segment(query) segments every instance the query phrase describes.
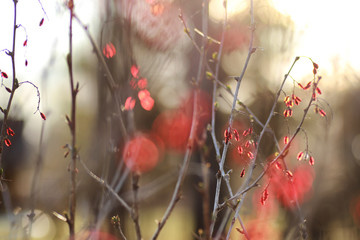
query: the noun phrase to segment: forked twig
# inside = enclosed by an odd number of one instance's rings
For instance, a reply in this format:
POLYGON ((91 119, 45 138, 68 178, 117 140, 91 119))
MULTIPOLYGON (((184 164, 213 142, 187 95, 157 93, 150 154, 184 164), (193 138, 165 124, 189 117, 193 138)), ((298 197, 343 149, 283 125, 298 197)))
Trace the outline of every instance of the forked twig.
POLYGON ((75 19, 84 30, 87 36, 90 41, 96 55, 102 67, 105 72, 106 76, 105 78, 111 94, 114 99, 118 113, 118 117, 120 125, 120 129, 125 139, 125 141, 128 137, 127 131, 123 120, 123 115, 121 109, 121 98, 120 100, 119 95, 116 91, 117 87, 117 85, 111 73, 99 48, 90 33, 87 26, 74 14, 75 19))
MULTIPOLYGON (((7 127, 7 123, 9 116, 10 111, 14 96, 15 92, 19 85, 16 75, 15 56, 16 44, 16 34, 18 26, 17 25, 17 5, 18 1, 17 0, 13 0, 14 10, 13 32, 13 36, 12 49, 11 51, 7 50, 6 49, 6 54, 10 56, 11 57, 12 69, 12 87, 8 101, 6 109, 1 108, 1 112, 2 112, 4 116, 0 134, 0 168, 2 171, 2 161, 4 144, 6 139, 5 134, 5 130, 7 127)), ((0 191, 4 190, 1 182, 2 176, 0 176, 0 191)), ((1 175, 3 174, 2 172, 1 175)))
MULTIPOLYGON (((253 9, 253 2, 254 1, 250 0, 251 5, 250 8, 250 14, 251 22, 250 20, 251 32, 249 46, 248 53, 240 76, 236 77, 235 78, 237 82, 234 95, 232 106, 229 118, 228 131, 230 131, 233 122, 234 114, 237 102, 240 85, 242 81, 248 66, 250 59, 252 55, 256 50, 253 46, 254 34, 255 29, 255 25, 253 9)), ((224 142, 224 146, 221 158, 219 164, 219 168, 221 175, 217 180, 217 185, 215 198, 214 202, 213 219, 213 226, 214 224, 218 213, 217 209, 219 204, 219 200, 221 184, 222 179, 224 179, 227 185, 230 186, 229 179, 226 176, 224 169, 225 160, 227 155, 227 151, 230 143, 224 142)), ((231 188, 232 187, 228 187, 229 193, 231 197, 233 194, 231 188)), ((242 226, 246 237, 248 238, 245 228, 242 226)), ((215 140, 214 145, 216 147, 218 147, 215 140)), ((238 220, 242 223, 241 219, 238 220)))
POLYGON ((73 37, 73 28, 74 4, 73 0, 69 0, 68 5, 69 10, 70 14, 69 31, 69 52, 67 56, 67 61, 69 73, 70 82, 71 98, 71 108, 70 117, 68 123, 70 129, 71 137, 71 141, 69 149, 71 153, 71 161, 69 166, 70 176, 70 183, 69 206, 69 216, 66 215, 68 225, 71 239, 75 237, 75 222, 76 200, 76 178, 77 172, 76 161, 78 157, 78 153, 76 145, 76 98, 79 90, 79 86, 78 82, 75 87, 73 72, 73 37))
POLYGON ((90 170, 83 161, 79 158, 79 161, 89 176, 99 183, 101 185, 105 187, 118 201, 130 214, 132 211, 131 207, 119 196, 107 182, 99 177, 90 170))
MULTIPOLYGON (((152 240, 156 240, 160 232, 164 226, 173 210, 176 204, 181 198, 180 191, 186 175, 194 146, 195 142, 197 128, 198 114, 198 89, 195 89, 194 93, 193 104, 193 112, 191 125, 190 132, 187 145, 186 150, 178 177, 178 179, 174 190, 169 204, 161 220, 159 221, 157 229, 152 237, 152 240)), ((198 71, 196 80, 195 85, 198 86, 204 75, 204 71, 206 63, 207 40, 208 26, 208 7, 209 3, 207 0, 203 0, 202 13, 202 31, 204 35, 202 42, 198 71)))

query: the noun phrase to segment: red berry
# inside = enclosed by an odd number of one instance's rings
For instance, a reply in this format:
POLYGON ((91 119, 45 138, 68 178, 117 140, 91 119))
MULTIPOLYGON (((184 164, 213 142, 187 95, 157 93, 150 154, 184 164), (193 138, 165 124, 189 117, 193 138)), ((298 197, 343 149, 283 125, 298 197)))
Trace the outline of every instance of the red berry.
POLYGON ((43 120, 46 120, 46 117, 44 113, 40 112, 40 115, 43 120))

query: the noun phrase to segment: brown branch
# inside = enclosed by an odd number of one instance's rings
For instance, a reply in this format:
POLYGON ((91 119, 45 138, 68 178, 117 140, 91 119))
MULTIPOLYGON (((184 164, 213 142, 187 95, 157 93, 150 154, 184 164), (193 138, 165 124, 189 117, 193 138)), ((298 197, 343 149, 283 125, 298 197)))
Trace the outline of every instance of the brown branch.
POLYGON ((28 235, 27 235, 29 239, 31 238, 32 224, 34 223, 35 219, 35 192, 38 181, 41 168, 43 164, 43 139, 45 124, 45 120, 42 124, 40 135, 39 146, 39 150, 35 167, 35 169, 31 185, 30 198, 30 214, 28 215, 29 221, 29 228, 28 235))
MULTIPOLYGON (((229 118, 228 130, 229 132, 233 122, 234 114, 238 97, 240 85, 247 69, 250 59, 252 55, 256 50, 253 46, 254 34, 255 28, 255 24, 253 10, 253 1, 251 0, 250 16, 251 20, 251 33, 248 52, 247 57, 240 76, 234 78, 237 82, 236 86, 233 100, 232 107, 229 118)), ((224 179, 227 186, 230 186, 229 179, 226 175, 224 170, 224 166, 228 148, 230 143, 224 143, 224 147, 219 165, 219 169, 221 174, 220 178, 218 178, 218 182, 224 179)), ((214 225, 217 215, 216 207, 218 207, 221 184, 217 184, 216 194, 214 202, 214 206, 213 217, 214 225)), ((231 197, 233 194, 231 188, 227 188, 231 197)), ((248 237, 245 230, 244 231, 246 239, 248 237)), ((241 219, 239 217, 239 222, 242 223, 241 219)))
POLYGON ((108 86, 110 92, 114 100, 117 107, 119 121, 120 125, 120 129, 123 136, 125 136, 124 137, 126 141, 128 137, 126 128, 123 120, 123 116, 121 108, 122 103, 118 93, 116 92, 117 86, 117 85, 110 71, 100 50, 90 33, 87 26, 83 24, 81 20, 74 14, 75 19, 84 30, 86 34, 90 41, 96 55, 106 75, 106 82, 108 86))
MULTIPOLYGON (((251 163, 250 170, 250 174, 242 186, 240 191, 231 198, 226 201, 231 201, 239 197, 241 197, 238 205, 236 211, 234 218, 238 215, 243 203, 246 193, 251 189, 256 186, 270 168, 270 166, 276 162, 279 159, 283 158, 285 153, 289 149, 291 144, 300 131, 310 108, 315 100, 311 95, 309 102, 307 106, 304 110, 303 116, 298 125, 295 131, 291 137, 288 143, 284 146, 280 152, 271 162, 267 164, 265 168, 257 178, 250 185, 250 180, 252 175, 252 171, 255 166, 255 160, 251 163)), ((299 58, 300 57, 296 57, 291 67, 288 72, 285 76, 282 84, 274 101, 274 105, 267 121, 265 125, 266 126, 268 125, 274 113, 275 106, 282 90, 283 86, 293 67, 299 58)), ((296 205, 299 215, 304 232, 306 232, 306 228, 304 224, 305 222, 304 217, 302 216, 300 207, 298 202, 296 198, 296 205)), ((313 90, 312 94, 315 94, 316 88, 321 78, 318 78, 317 82, 314 78, 313 90)), ((265 131, 265 127, 261 133, 258 142, 257 149, 262 137, 265 131)), ((258 148, 254 155, 257 156, 258 148)), ((231 224, 229 231, 231 231, 232 226, 231 224)))
POLYGON ((139 179, 139 175, 135 173, 132 174, 132 179, 133 197, 133 208, 131 214, 135 227, 136 235, 137 235, 137 239, 140 240, 142 239, 141 235, 141 231, 139 221, 139 215, 138 198, 138 194, 139 184, 138 186, 139 179))
MULTIPOLYGON (((274 115, 276 106, 284 85, 287 79, 295 64, 299 58, 297 57, 296 57, 293 63, 288 72, 285 76, 283 81, 278 91, 276 96, 271 110, 268 118, 262 130, 256 143, 256 149, 253 160, 251 161, 248 172, 247 176, 241 188, 242 188, 250 183, 253 173, 254 167, 255 169, 255 164, 259 150, 259 147, 264 134, 267 129, 267 127, 272 119, 274 115)), ((247 192, 246 190, 241 196, 240 202, 239 203, 236 208, 236 211, 234 217, 238 216, 239 212, 241 208, 247 192)), ((231 224, 228 233, 228 238, 233 226, 233 224, 231 224)), ((232 196, 231 199, 235 199, 232 196)))
POLYGON ((202 181, 203 185, 201 189, 200 190, 201 195, 202 193, 203 205, 202 203, 203 215, 204 226, 205 238, 206 240, 210 240, 211 239, 210 230, 210 218, 209 220, 210 213, 209 208, 210 210, 210 196, 209 192, 210 188, 209 169, 210 165, 209 164, 205 162, 204 158, 202 157, 201 167, 202 171, 202 181))
POLYGON ((79 161, 89 176, 93 178, 96 181, 107 189, 119 202, 130 214, 132 210, 130 206, 121 198, 107 182, 93 173, 79 157, 79 161))
POLYGON ((15 92, 19 85, 16 77, 15 58, 15 53, 16 47, 15 49, 16 37, 16 31, 18 27, 16 23, 17 21, 17 6, 18 0, 13 0, 14 8, 14 15, 13 30, 13 34, 12 51, 6 51, 7 55, 11 56, 12 70, 12 87, 6 109, 1 109, 2 112, 4 116, 2 124, 0 138, 1 136, 0 143, 0 167, 1 171, 0 182, 0 190, 2 191, 4 190, 1 181, 3 176, 2 175, 2 162, 4 143, 6 138, 5 134, 5 130, 7 126, 7 121, 9 116, 10 110, 15 92))
MULTIPOLYGON (((221 156, 221 155, 217 139, 216 140, 215 127, 215 120, 216 102, 216 98, 218 85, 219 79, 218 81, 220 67, 220 63, 222 54, 223 47, 225 39, 225 32, 227 24, 227 1, 224 1, 224 12, 225 14, 222 28, 222 32, 220 44, 217 59, 215 70, 215 80, 217 80, 213 82, 212 104, 212 108, 211 131, 211 135, 213 142, 214 147, 216 152, 216 156, 217 162, 220 162, 221 156)), ((217 217, 217 213, 216 213, 218 205, 218 201, 220 194, 221 184, 222 180, 220 174, 217 178, 216 189, 214 200, 214 205, 212 215, 212 219, 209 231, 209 235, 212 236, 214 229, 217 217)), ((232 192, 231 188, 230 186, 229 193, 232 192)))
MULTIPOLYGON (((187 172, 190 160, 194 146, 195 142, 197 128, 198 114, 198 104, 197 106, 198 98, 198 90, 199 89, 195 89, 194 93, 193 106, 193 111, 191 127, 186 150, 181 168, 179 173, 177 182, 175 187, 169 204, 163 216, 161 221, 158 223, 158 227, 153 236, 151 240, 156 240, 160 232, 164 226, 173 210, 177 202, 180 200, 181 196, 180 192, 187 172)), ((202 31, 204 35, 202 42, 202 50, 200 54, 199 64, 195 87, 198 88, 199 84, 204 76, 204 71, 206 63, 206 56, 207 46, 208 38, 207 40, 208 26, 208 7, 209 3, 208 0, 203 0, 202 27, 202 31)))
POLYGON ((123 232, 121 228, 121 223, 120 218, 117 214, 116 216, 113 216, 111 220, 112 224, 116 227, 117 227, 118 230, 122 240, 127 240, 127 239, 123 232))
POLYGON ((77 173, 76 162, 78 156, 76 145, 76 97, 79 90, 79 86, 77 82, 76 88, 74 84, 73 69, 73 63, 72 59, 73 55, 73 41, 72 37, 73 33, 73 12, 74 4, 73 0, 69 0, 68 5, 70 12, 69 35, 69 52, 67 56, 67 61, 69 73, 70 80, 71 96, 71 107, 70 122, 68 122, 69 128, 70 128, 71 138, 70 150, 71 154, 71 160, 69 168, 70 172, 70 183, 69 206, 69 216, 67 216, 67 222, 69 227, 70 239, 73 239, 75 235, 75 222, 76 200, 76 177, 77 173))

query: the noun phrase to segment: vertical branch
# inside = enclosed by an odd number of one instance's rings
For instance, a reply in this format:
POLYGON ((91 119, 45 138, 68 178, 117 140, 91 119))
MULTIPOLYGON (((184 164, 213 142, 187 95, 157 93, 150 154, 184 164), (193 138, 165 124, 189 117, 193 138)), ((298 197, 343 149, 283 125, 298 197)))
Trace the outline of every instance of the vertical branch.
POLYGON ((39 177, 39 173, 43 163, 43 146, 42 148, 43 138, 44 132, 45 122, 43 122, 40 135, 39 146, 39 150, 37 159, 34 173, 31 185, 30 200, 30 214, 28 215, 29 221, 29 226, 28 235, 27 235, 30 240, 31 237, 32 225, 35 219, 35 191, 36 187, 39 177))
POLYGON ((198 98, 198 88, 201 81, 203 77, 206 64, 206 57, 208 38, 208 13, 209 0, 203 0, 202 9, 202 33, 203 31, 202 45, 200 55, 198 71, 196 80, 195 85, 194 97, 193 102, 193 111, 191 127, 185 154, 179 173, 177 181, 169 204, 161 220, 158 224, 158 227, 153 236, 152 239, 153 240, 157 239, 161 231, 168 219, 174 208, 176 204, 181 198, 181 193, 180 193, 188 168, 195 142, 197 128, 198 112, 198 104, 197 106, 198 98))
POLYGON ((113 216, 111 220, 112 224, 117 228, 122 240, 127 240, 127 239, 122 230, 121 227, 120 217, 117 215, 115 216, 113 216))
POLYGON ((141 231, 139 221, 138 196, 138 190, 139 186, 138 183, 139 179, 139 175, 137 173, 133 173, 132 175, 132 179, 133 197, 133 208, 131 214, 131 216, 135 225, 135 229, 137 237, 138 240, 140 240, 142 239, 141 235, 141 231))
MULTIPOLYGON (((246 194, 251 188, 255 187, 269 169, 271 165, 275 163, 279 159, 283 159, 285 152, 289 149, 291 144, 301 129, 309 110, 315 98, 311 97, 307 106, 304 110, 303 116, 298 125, 295 131, 289 140, 289 142, 282 148, 277 157, 267 164, 265 168, 257 178, 251 183, 250 183, 255 165, 256 155, 257 155, 260 142, 266 130, 266 126, 268 126, 275 112, 275 108, 279 97, 282 91, 283 87, 295 64, 299 59, 299 57, 296 57, 288 72, 285 76, 283 81, 279 89, 275 98, 274 103, 268 118, 261 132, 257 141, 257 147, 256 151, 254 155, 254 160, 250 163, 249 172, 247 178, 244 182, 239 191, 232 197, 227 201, 233 200, 241 196, 238 201, 239 203, 236 208, 234 219, 237 217, 241 208, 246 194)), ((306 229, 304 217, 302 215, 297 198, 295 202, 299 215, 301 222, 302 232, 306 237, 306 229)), ((314 79, 313 94, 314 95, 317 85, 320 79, 318 79, 317 83, 314 79)), ((228 236, 229 237, 233 225, 232 223, 229 229, 228 236)))
POLYGON ((75 88, 74 84, 72 55, 73 51, 72 33, 73 29, 72 30, 73 24, 73 16, 74 16, 73 12, 74 4, 73 0, 69 0, 68 5, 70 12, 69 35, 69 53, 67 56, 67 62, 69 71, 71 94, 71 112, 69 125, 71 136, 71 142, 70 149, 71 153, 70 172, 70 183, 69 206, 69 216, 67 216, 67 222, 69 226, 70 238, 73 239, 75 231, 75 221, 76 199, 76 175, 77 171, 76 164, 77 155, 76 142, 76 98, 78 91, 79 85, 78 87, 78 82, 75 88))
POLYGON ((210 186, 209 171, 209 167, 210 167, 209 163, 206 163, 204 157, 202 157, 201 165, 202 173, 202 179, 203 185, 200 191, 201 191, 203 202, 202 206, 203 212, 204 230, 205 234, 205 238, 206 240, 210 240, 211 239, 210 230, 210 218, 209 220, 210 212, 209 213, 210 205, 210 196, 209 192, 210 186))
MULTIPOLYGON (((254 1, 250 0, 250 20, 251 32, 248 52, 247 57, 240 76, 234 78, 237 82, 235 90, 234 95, 232 106, 229 118, 228 132, 229 131, 232 125, 234 116, 233 114, 235 110, 238 97, 239 90, 241 82, 244 76, 251 57, 256 50, 256 48, 253 48, 254 33, 255 29, 255 25, 253 9, 253 2, 254 1)), ((217 210, 219 203, 219 199, 221 184, 221 180, 224 179, 227 185, 230 196, 234 195, 230 187, 229 179, 226 175, 224 170, 224 166, 227 153, 229 145, 229 143, 224 143, 224 147, 219 164, 219 174, 217 180, 217 185, 215 198, 214 203, 213 215, 211 233, 214 227, 217 216, 217 210)), ((214 144, 216 147, 216 138, 214 144)), ((225 11, 226 9, 226 1, 225 3, 225 11)), ((242 221, 239 219, 240 223, 242 221)), ((215 133, 212 134, 215 136, 215 133)), ((214 115, 213 118, 214 120, 214 115)))
MULTIPOLYGON (((285 152, 289 149, 291 144, 295 138, 302 128, 306 117, 310 108, 312 104, 315 99, 311 97, 307 106, 304 110, 303 116, 298 125, 295 131, 291 137, 289 141, 282 149, 279 153, 277 157, 272 160, 255 180, 250 184, 250 180, 251 176, 248 176, 248 178, 241 188, 242 189, 235 196, 242 196, 237 207, 236 212, 234 218, 238 215, 244 200, 246 193, 258 183, 269 169, 271 165, 284 156, 285 152)), ((300 222, 300 230, 305 239, 307 238, 305 220, 302 214, 297 198, 295 196, 295 203, 299 214, 300 222)), ((289 71, 285 76, 282 84, 279 90, 275 100, 273 106, 275 106, 281 92, 284 84, 292 69, 296 62, 298 61, 299 57, 296 57, 289 71)), ((314 95, 317 86, 321 78, 319 78, 316 82, 314 78, 312 97, 314 95)), ((273 107, 267 122, 265 126, 269 124, 271 117, 274 113, 275 107, 273 107)), ((291 178, 291 185, 294 189, 293 181, 291 178)), ((250 169, 254 169, 254 165, 252 165, 250 169)), ((231 231, 232 226, 231 224, 229 232, 231 231)), ((258 142, 261 140, 259 138, 258 142)), ((254 164, 256 163, 251 163, 254 164)))
POLYGON ((106 76, 105 80, 108 86, 110 92, 113 97, 115 102, 120 125, 120 130, 122 134, 126 141, 128 139, 128 135, 127 132, 123 118, 123 114, 121 108, 121 103, 122 105, 118 92, 116 92, 117 86, 117 85, 111 73, 109 68, 106 63, 102 54, 99 48, 95 42, 89 31, 87 26, 83 24, 83 23, 73 12, 73 17, 79 24, 84 30, 92 45, 94 49, 94 53, 95 53, 98 59, 101 66, 105 72, 106 76))
MULTIPOLYGON (((213 82, 212 105, 212 109, 211 130, 211 134, 213 142, 214 147, 216 152, 216 158, 217 162, 219 162, 221 157, 221 155, 215 132, 215 119, 216 103, 217 85, 219 74, 221 57, 225 38, 225 33, 227 22, 227 0, 224 0, 224 19, 222 28, 222 32, 220 44, 218 53, 217 58, 215 73, 215 81, 213 82)), ((212 236, 217 217, 217 212, 218 202, 220 194, 221 183, 222 179, 220 174, 217 174, 217 179, 215 195, 214 200, 214 205, 212 215, 212 221, 211 223, 209 235, 212 236)))
POLYGON ((5 130, 7 126, 7 121, 9 116, 10 110, 14 95, 15 91, 18 87, 19 86, 18 81, 16 77, 15 58, 15 55, 16 31, 18 27, 16 23, 17 21, 17 6, 18 0, 13 0, 14 8, 14 12, 13 33, 13 37, 12 48, 11 52, 9 51, 5 52, 11 57, 12 69, 12 77, 13 75, 12 88, 10 94, 10 95, 6 109, 1 109, 2 112, 4 116, 2 125, 1 129, 0 150, 0 171, 1 169, 0 176, 0 189, 2 192, 3 188, 2 183, 1 183, 3 175, 2 167, 2 163, 3 149, 6 138, 5 135, 5 130))

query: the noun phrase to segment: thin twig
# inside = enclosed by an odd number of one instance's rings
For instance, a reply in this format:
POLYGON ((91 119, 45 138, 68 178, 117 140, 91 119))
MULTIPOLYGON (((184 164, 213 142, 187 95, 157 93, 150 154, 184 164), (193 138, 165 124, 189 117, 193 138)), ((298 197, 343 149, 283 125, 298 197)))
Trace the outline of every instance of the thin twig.
POLYGON ((42 124, 40 135, 39 146, 39 150, 32 181, 30 195, 30 214, 28 215, 29 221, 29 228, 28 235, 29 239, 31 237, 32 225, 35 220, 35 191, 38 181, 39 177, 39 173, 43 164, 43 140, 45 124, 45 120, 42 124))
MULTIPOLYGON (((217 91, 219 74, 221 57, 225 38, 225 32, 227 24, 227 1, 225 0, 224 3, 224 19, 222 29, 222 33, 221 37, 220 44, 216 61, 215 73, 215 77, 216 81, 213 81, 212 105, 212 109, 211 130, 211 135, 213 143, 215 149, 217 162, 219 162, 221 157, 221 155, 217 139, 216 140, 215 127, 215 121, 216 101, 217 91)), ((218 202, 220 194, 221 184, 222 180, 220 175, 218 174, 217 178, 216 189, 214 200, 214 205, 212 215, 209 235, 212 236, 214 229, 217 217, 217 213, 218 202)))
MULTIPOLYGON (((304 110, 303 116, 298 125, 295 131, 291 137, 288 143, 284 146, 280 152, 271 162, 267 164, 265 168, 257 178, 250 185, 250 177, 248 175, 248 181, 244 182, 241 188, 243 189, 234 195, 231 200, 240 196, 241 196, 239 203, 236 210, 236 214, 238 214, 240 210, 243 203, 244 198, 247 192, 252 188, 256 186, 258 182, 262 179, 265 174, 270 168, 271 165, 275 163, 278 159, 283 158, 285 153, 289 149, 291 144, 297 135, 300 131, 310 108, 315 100, 313 97, 311 97, 307 106, 304 110)), ((288 74, 285 75, 284 80, 279 90, 275 100, 273 106, 276 105, 278 99, 282 90, 284 84, 294 65, 299 58, 297 56, 289 70, 288 74)), ((295 197, 296 206, 299 213, 300 223, 303 224, 305 223, 305 221, 300 208, 297 198, 295 197)), ((318 78, 317 82, 314 77, 313 91, 312 94, 314 94, 317 86, 321 78, 318 78)), ((267 121, 266 125, 268 125, 271 119, 271 117, 274 113, 274 106, 267 121)), ((290 178, 292 187, 294 187, 292 179, 290 178)), ((306 232, 306 226, 304 224, 303 226, 305 229, 302 231, 306 232)), ((261 139, 262 133, 259 138, 258 143, 259 144, 261 139)), ((254 165, 250 166, 250 170, 253 170, 254 165)), ((231 230, 232 226, 230 226, 229 233, 231 230)), ((262 134, 265 130, 263 129, 262 134)), ((257 151, 255 154, 256 155, 257 151)))
POLYGON ((73 41, 72 37, 73 31, 73 12, 74 4, 73 0, 68 1, 68 7, 70 11, 69 36, 69 53, 67 56, 67 61, 69 73, 70 80, 71 96, 71 107, 70 122, 68 122, 71 134, 71 141, 70 150, 71 154, 70 171, 70 183, 69 206, 69 214, 70 214, 67 218, 67 222, 69 226, 70 238, 74 238, 75 232, 75 222, 76 200, 76 174, 77 176, 76 160, 78 156, 76 144, 76 97, 79 90, 79 86, 77 82, 76 88, 74 84, 73 69, 73 63, 72 59, 73 55, 73 41))
MULTIPOLYGON (((258 139, 256 143, 256 150, 254 154, 254 157, 250 164, 247 176, 241 188, 243 188, 249 184, 251 180, 254 168, 255 168, 255 164, 257 157, 259 149, 260 144, 264 134, 267 128, 265 127, 264 127, 259 135, 258 139)), ((274 100, 274 102, 272 108, 270 112, 267 120, 264 126, 268 126, 273 116, 274 116, 275 108, 277 104, 280 95, 287 78, 294 66, 298 59, 299 58, 295 58, 295 59, 287 74, 286 74, 274 100)), ((244 201, 245 197, 247 191, 242 193, 242 195, 239 203, 236 209, 236 211, 234 217, 235 219, 238 214, 244 201)), ((228 238, 233 226, 233 224, 231 224, 228 233, 227 240, 228 238)), ((231 197, 232 200, 235 197, 231 197)))
MULTIPOLYGON (((237 84, 235 90, 232 106, 229 118, 228 131, 230 131, 232 126, 234 115, 235 110, 238 97, 239 90, 241 82, 242 81, 248 66, 250 59, 252 55, 255 51, 256 49, 253 48, 253 45, 255 26, 253 10, 253 2, 254 1, 250 0, 251 4, 250 11, 251 25, 251 33, 249 45, 249 48, 246 60, 241 73, 240 76, 234 78, 237 80, 237 84)), ((228 186, 229 184, 230 186, 229 179, 226 175, 224 170, 224 166, 228 148, 230 143, 228 142, 229 143, 224 142, 224 148, 223 150, 221 159, 219 163, 219 169, 221 174, 221 178, 223 178, 228 186)), ((218 206, 219 202, 219 194, 217 194, 215 199, 214 208, 215 210, 218 206)), ((221 184, 218 184, 216 192, 220 192, 221 184)), ((217 211, 213 211, 213 218, 216 219, 217 213, 217 211)), ((233 195, 231 189, 230 190, 228 194, 233 195)), ((245 230, 245 237, 248 238, 248 237, 245 230)))
POLYGON ((43 12, 49 21, 49 18, 40 0, 38 0, 38 2, 43 12))
POLYGON ((4 190, 1 181, 3 176, 2 175, 2 164, 3 150, 6 137, 5 136, 5 130, 7 127, 7 123, 10 111, 11 106, 15 92, 19 85, 18 86, 18 81, 16 77, 15 58, 16 35, 16 31, 18 27, 16 21, 17 23, 17 6, 18 0, 13 0, 14 8, 14 14, 13 31, 13 35, 12 50, 11 52, 7 50, 5 53, 11 57, 12 69, 12 87, 6 109, 1 109, 1 110, 4 115, 3 121, 1 129, 0 150, 0 168, 1 172, 0 181, 0 191, 4 190))
POLYGON ((139 175, 135 173, 133 173, 132 176, 132 180, 133 198, 133 209, 131 215, 132 218, 135 226, 135 230, 137 237, 138 240, 140 240, 142 239, 141 235, 141 231, 139 221, 139 215, 138 198, 138 194, 139 184, 138 186, 139 179, 139 175))
POLYGON ((106 188, 118 201, 130 214, 132 210, 131 208, 111 187, 107 182, 99 177, 90 170, 83 161, 79 158, 79 161, 85 170, 87 174, 100 184, 106 188))
POLYGON ((37 93, 38 101, 36 109, 34 113, 34 114, 39 111, 40 111, 40 101, 41 101, 39 88, 33 83, 29 81, 24 81, 19 83, 19 87, 23 84, 29 84, 31 85, 36 89, 37 93))
POLYGON ((113 216, 111 220, 112 224, 117 227, 117 228, 122 239, 123 240, 127 240, 127 239, 121 228, 121 223, 120 218, 117 214, 116 216, 113 216))
MULTIPOLYGON (((267 128, 263 128, 260 134, 256 144, 257 148, 254 154, 254 160, 250 163, 249 170, 248 174, 246 179, 241 187, 242 190, 240 191, 231 198, 231 200, 235 199, 235 198, 240 196, 239 192, 244 193, 250 189, 249 186, 250 186, 254 187, 261 178, 256 181, 255 181, 250 185, 248 185, 252 177, 252 173, 255 166, 255 162, 258 152, 260 143, 264 134, 267 128)), ((288 74, 289 75, 298 59, 296 57, 290 68, 288 72, 289 73, 284 76, 284 79, 278 91, 276 96, 271 110, 267 120, 264 126, 268 126, 273 116, 274 116, 275 108, 277 104, 280 94, 285 83, 287 79, 288 74)), ((282 156, 282 155, 289 146, 300 129, 299 127, 294 134, 292 138, 290 138, 289 142, 282 150, 279 154, 272 162, 274 162, 282 156)), ((302 125, 304 118, 305 120, 305 116, 304 114, 300 127, 302 125)), ((264 170, 260 176, 262 177, 265 173, 265 171, 264 170)))
POLYGON ((74 16, 75 19, 84 30, 91 43, 97 57, 106 75, 106 82, 109 88, 109 90, 111 94, 115 101, 117 112, 118 110, 118 116, 120 125, 120 129, 122 134, 125 139, 125 141, 128 137, 125 125, 123 119, 121 108, 121 101, 119 97, 119 95, 116 91, 117 87, 117 85, 110 71, 100 50, 90 33, 87 26, 84 24, 82 22, 75 14, 74 16))
POLYGON ((200 192, 202 195, 202 199, 203 205, 202 203, 203 215, 204 226, 205 238, 206 240, 210 240, 211 239, 210 230, 210 225, 211 223, 209 218, 210 214, 209 210, 210 208, 210 196, 209 192, 210 188, 209 169, 210 165, 206 162, 203 156, 202 155, 201 159, 202 181, 203 185, 200 190, 200 192))
MULTIPOLYGON (((193 112, 190 133, 182 165, 179 173, 177 182, 175 187, 169 204, 161 220, 158 224, 158 227, 153 236, 151 240, 156 240, 160 232, 164 226, 173 210, 177 202, 180 200, 181 196, 180 191, 186 175, 192 153, 194 147, 197 129, 198 113, 198 89, 195 89, 194 93, 193 106, 193 112)), ((204 35, 202 42, 202 50, 200 54, 199 64, 197 76, 195 84, 196 88, 198 87, 204 75, 204 72, 206 60, 207 43, 208 23, 208 7, 209 3, 207 0, 203 0, 203 4, 202 9, 203 13, 202 24, 202 31, 204 35)))

